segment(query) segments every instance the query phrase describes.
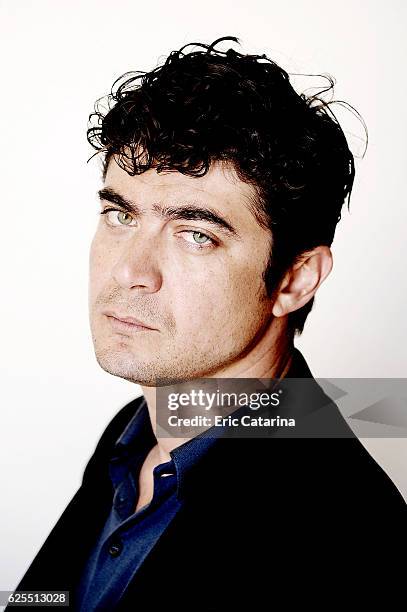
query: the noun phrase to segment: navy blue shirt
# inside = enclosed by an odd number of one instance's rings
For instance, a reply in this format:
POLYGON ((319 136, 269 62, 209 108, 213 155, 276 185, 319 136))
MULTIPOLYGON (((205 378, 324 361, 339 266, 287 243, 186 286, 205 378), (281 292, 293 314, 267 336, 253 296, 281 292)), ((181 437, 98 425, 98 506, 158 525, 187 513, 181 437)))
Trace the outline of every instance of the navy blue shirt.
POLYGON ((153 497, 150 503, 134 512, 139 495, 138 486, 138 476, 142 465, 148 453, 157 441, 151 426, 147 405, 143 399, 135 414, 117 441, 115 447, 115 452, 109 463, 109 470, 114 492, 111 510, 100 535, 88 559, 75 593, 76 609, 82 612, 90 612, 94 610, 110 610, 115 606, 146 557, 181 507, 183 498, 183 487, 188 470, 200 459, 216 438, 203 435, 195 437, 170 452, 171 460, 155 467, 153 472, 154 490, 153 497))

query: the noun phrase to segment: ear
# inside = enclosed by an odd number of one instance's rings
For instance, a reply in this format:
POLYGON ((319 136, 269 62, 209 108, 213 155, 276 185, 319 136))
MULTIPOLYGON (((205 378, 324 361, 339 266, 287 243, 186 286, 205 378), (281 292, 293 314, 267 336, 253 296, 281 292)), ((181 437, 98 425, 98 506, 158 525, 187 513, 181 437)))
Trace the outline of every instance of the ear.
POLYGON ((333 265, 333 260, 331 251, 328 246, 319 246, 314 249, 303 254, 300 261, 297 261, 287 273, 280 286, 278 295, 273 306, 272 314, 276 317, 281 317, 304 306, 314 295, 320 285, 330 273, 333 265))

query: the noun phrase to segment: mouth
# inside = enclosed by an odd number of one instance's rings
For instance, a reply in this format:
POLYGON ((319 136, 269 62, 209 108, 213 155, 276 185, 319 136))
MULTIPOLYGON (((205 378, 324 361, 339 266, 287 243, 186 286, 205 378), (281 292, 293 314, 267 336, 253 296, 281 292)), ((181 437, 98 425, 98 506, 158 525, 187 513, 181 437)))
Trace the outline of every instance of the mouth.
POLYGON ((138 320, 133 317, 123 316, 119 314, 112 311, 106 311, 103 313, 107 318, 112 327, 120 331, 158 331, 143 322, 138 320))

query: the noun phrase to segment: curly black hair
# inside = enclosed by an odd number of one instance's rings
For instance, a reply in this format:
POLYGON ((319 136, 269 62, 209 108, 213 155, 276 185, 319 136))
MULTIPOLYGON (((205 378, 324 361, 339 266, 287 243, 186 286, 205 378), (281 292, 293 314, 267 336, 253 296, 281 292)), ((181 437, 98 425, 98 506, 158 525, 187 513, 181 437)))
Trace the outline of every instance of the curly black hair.
MULTIPOLYGON (((259 224, 272 232, 272 251, 263 275, 268 297, 275 295, 287 271, 309 250, 319 245, 331 245, 344 201, 348 196, 348 209, 355 172, 354 159, 338 121, 326 102, 318 96, 334 88, 334 80, 328 75, 321 75, 329 81, 329 87, 312 96, 297 93, 291 84, 289 74, 265 55, 243 54, 232 49, 221 51, 214 48, 222 41, 228 40, 240 43, 237 37, 225 36, 208 45, 201 43, 190 43, 169 54, 164 63, 149 72, 139 71, 126 73, 114 82, 109 95, 96 102, 94 112, 89 116, 88 141, 99 152, 104 153, 104 178, 112 155, 131 177, 155 167, 157 172, 178 171, 186 175, 200 177, 207 173, 212 162, 223 160, 232 164, 238 177, 253 186, 256 196, 251 208, 259 224), (184 49, 192 45, 201 48, 185 54, 184 49)), ((313 297, 305 306, 288 314, 288 329, 293 335, 302 333, 305 321, 314 303, 313 297)))

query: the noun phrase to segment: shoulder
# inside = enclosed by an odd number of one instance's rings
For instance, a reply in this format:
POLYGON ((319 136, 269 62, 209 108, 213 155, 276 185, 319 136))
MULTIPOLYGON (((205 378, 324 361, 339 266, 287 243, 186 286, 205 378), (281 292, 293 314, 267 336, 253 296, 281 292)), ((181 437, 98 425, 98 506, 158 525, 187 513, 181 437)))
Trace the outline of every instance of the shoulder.
POLYGON ((342 458, 340 474, 344 488, 349 487, 350 492, 357 488, 358 497, 364 498, 365 504, 378 506, 383 502, 387 503, 388 508, 393 507, 402 509, 407 519, 407 505, 399 490, 386 472, 357 437, 345 441, 349 443, 343 449, 341 454, 342 458))
POLYGON ((391 531, 390 520, 395 525, 398 521, 403 522, 407 519, 407 504, 398 488, 385 471, 369 452, 359 439, 355 437, 308 440, 300 440, 296 442, 309 442, 304 447, 301 459, 297 466, 300 477, 304 483, 304 488, 314 499, 318 499, 320 507, 337 514, 346 520, 364 521, 365 525, 376 521, 376 528, 384 527, 384 522, 391 531))
POLYGON ((297 465, 297 469, 302 472, 301 464, 310 475, 311 470, 320 475, 315 479, 316 487, 322 485, 326 498, 333 497, 339 505, 349 508, 357 503, 359 508, 369 508, 371 514, 375 514, 377 508, 384 507, 384 512, 402 512, 405 520, 407 513, 407 504, 400 492, 386 472, 378 463, 351 429, 336 404, 323 390, 313 375, 308 364, 301 351, 295 348, 289 376, 303 378, 311 408, 315 406, 306 422, 311 431, 332 432, 334 437, 328 436, 324 439, 297 440, 301 447, 301 461, 297 465))

